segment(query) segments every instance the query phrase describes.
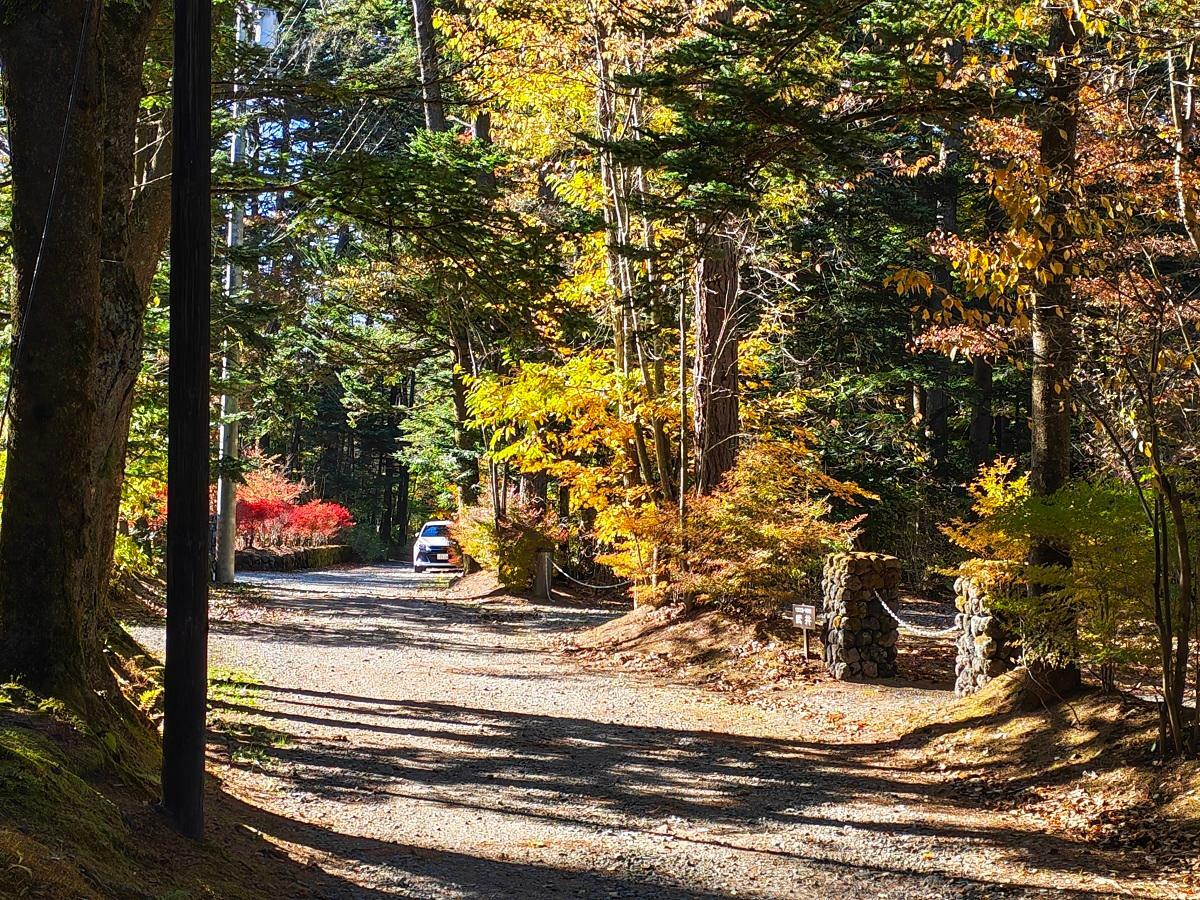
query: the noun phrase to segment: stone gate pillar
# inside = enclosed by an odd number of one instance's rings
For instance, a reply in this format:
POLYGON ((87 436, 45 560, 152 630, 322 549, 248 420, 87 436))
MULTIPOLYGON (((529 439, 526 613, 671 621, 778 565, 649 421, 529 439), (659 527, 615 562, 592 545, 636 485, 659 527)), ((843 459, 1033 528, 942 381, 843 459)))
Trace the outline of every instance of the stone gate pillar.
POLYGON ((899 558, 875 553, 853 552, 832 554, 826 561, 823 582, 825 625, 824 659, 830 673, 839 680, 859 677, 872 678, 894 677, 897 673, 896 661, 897 623, 883 607, 883 601, 894 607, 898 598, 901 569, 899 558))
POLYGON ((975 581, 961 576, 955 583, 957 615, 956 623, 961 630, 956 643, 956 695, 963 696, 973 694, 994 678, 1015 667, 1019 652, 1001 618, 995 614, 986 592, 975 581))

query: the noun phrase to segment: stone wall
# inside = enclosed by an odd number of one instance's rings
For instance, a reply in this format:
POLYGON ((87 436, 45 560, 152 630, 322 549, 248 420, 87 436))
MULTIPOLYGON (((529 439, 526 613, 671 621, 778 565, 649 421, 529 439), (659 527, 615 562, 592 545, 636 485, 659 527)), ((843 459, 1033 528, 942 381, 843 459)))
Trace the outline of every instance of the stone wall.
POLYGON ((963 577, 955 581, 957 614, 956 623, 961 630, 957 640, 956 679, 955 691, 960 696, 973 694, 994 678, 1015 667, 1019 652, 1009 636, 1001 618, 995 614, 984 591, 973 580, 963 577))
POLYGON ((824 659, 831 674, 837 679, 891 677, 897 674, 896 659, 897 623, 884 609, 880 598, 895 608, 902 568, 897 558, 881 554, 855 552, 831 555, 826 561, 823 582, 825 626, 824 659))
POLYGON ((285 549, 280 548, 243 550, 236 553, 236 571, 295 571, 324 568, 358 561, 357 553, 350 547, 342 545, 322 546, 285 549))

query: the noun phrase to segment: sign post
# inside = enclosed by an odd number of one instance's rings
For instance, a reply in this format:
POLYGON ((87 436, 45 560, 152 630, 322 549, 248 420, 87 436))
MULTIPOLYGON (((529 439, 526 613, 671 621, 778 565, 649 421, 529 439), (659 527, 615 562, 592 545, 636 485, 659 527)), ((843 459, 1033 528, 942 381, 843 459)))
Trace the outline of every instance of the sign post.
POLYGON ((809 604, 793 604, 793 623, 803 630, 803 643, 805 660, 809 658, 809 630, 817 627, 817 610, 815 605, 809 604))

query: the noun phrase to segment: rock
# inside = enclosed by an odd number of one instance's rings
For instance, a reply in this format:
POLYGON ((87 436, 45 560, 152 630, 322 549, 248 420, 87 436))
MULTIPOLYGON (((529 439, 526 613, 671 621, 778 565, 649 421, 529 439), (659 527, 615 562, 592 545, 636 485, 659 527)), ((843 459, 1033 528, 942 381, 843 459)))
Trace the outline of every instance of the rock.
POLYGON ((988 659, 994 657, 997 645, 994 639, 986 635, 979 635, 974 641, 977 656, 983 659, 988 659))
POLYGON ((984 671, 988 680, 1003 674, 1011 669, 1009 662, 1005 659, 997 657, 993 657, 987 661, 984 671))

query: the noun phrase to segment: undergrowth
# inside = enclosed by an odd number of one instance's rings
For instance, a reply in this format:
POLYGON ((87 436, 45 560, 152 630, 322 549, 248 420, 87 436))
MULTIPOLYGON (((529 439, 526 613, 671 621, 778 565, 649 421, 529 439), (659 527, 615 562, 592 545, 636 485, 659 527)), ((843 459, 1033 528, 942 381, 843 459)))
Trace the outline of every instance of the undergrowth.
POLYGON ((236 765, 265 770, 271 768, 273 757, 272 751, 288 746, 289 735, 255 719, 254 713, 260 706, 263 683, 249 671, 215 670, 210 675, 209 700, 210 705, 209 728, 225 740, 230 756, 230 761, 236 765))
MULTIPOLYGON (((76 713, 80 700, 44 697, 19 684, 0 684, 0 898, 7 900, 245 900, 296 896, 313 877, 244 828, 245 816, 252 812, 214 790, 209 792, 209 840, 196 844, 177 835, 157 809, 161 748, 155 723, 161 712, 161 666, 123 630, 115 629, 106 638, 106 655, 112 668, 116 696, 84 698, 85 717, 76 713)), ((228 726, 237 760, 250 765, 266 765, 269 751, 285 738, 262 725, 238 719, 228 726)), ((258 682, 248 673, 217 673, 214 697, 254 708, 258 682)))

